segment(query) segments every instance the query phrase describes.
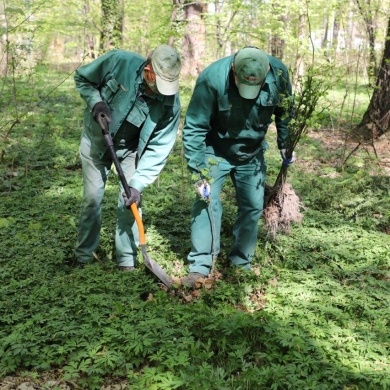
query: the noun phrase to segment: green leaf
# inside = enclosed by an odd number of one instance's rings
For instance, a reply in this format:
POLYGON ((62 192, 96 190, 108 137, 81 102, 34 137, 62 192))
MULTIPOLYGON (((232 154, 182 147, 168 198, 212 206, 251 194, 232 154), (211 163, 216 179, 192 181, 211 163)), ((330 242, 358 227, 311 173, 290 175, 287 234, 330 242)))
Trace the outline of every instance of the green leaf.
POLYGON ((10 226, 10 221, 6 218, 0 218, 0 228, 5 228, 10 226))
POLYGON ((17 14, 24 15, 24 13, 23 9, 19 8, 10 7, 6 7, 5 9, 5 13, 8 14, 17 14))

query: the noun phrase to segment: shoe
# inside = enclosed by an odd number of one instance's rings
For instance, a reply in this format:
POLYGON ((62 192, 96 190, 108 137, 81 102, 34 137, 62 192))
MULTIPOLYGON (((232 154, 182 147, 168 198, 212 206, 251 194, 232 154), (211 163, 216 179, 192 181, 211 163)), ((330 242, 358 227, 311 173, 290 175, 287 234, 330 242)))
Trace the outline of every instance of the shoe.
POLYGON ((75 257, 70 257, 64 261, 64 264, 69 267, 76 268, 84 268, 88 263, 86 262, 82 262, 78 261, 75 257))
POLYGON ((206 275, 199 273, 193 272, 195 273, 189 273, 186 277, 182 278, 181 283, 182 281, 182 285, 189 288, 194 288, 197 282, 201 279, 207 278, 206 277, 206 275))
POLYGON ((133 271, 136 268, 133 266, 118 266, 118 268, 120 271, 129 272, 133 271))

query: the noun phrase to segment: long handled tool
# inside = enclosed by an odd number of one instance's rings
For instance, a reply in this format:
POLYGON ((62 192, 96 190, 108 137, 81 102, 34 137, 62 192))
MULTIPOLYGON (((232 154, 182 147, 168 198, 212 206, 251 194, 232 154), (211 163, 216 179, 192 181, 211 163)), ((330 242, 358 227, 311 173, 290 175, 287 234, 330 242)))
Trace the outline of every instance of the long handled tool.
MULTIPOLYGON (((132 203, 130 207, 135 219, 139 233, 139 246, 143 255, 144 263, 149 270, 166 286, 169 287, 172 285, 172 279, 155 261, 151 259, 146 250, 146 241, 143 223, 137 207, 136 203, 132 203)), ((106 118, 102 115, 101 117, 105 126, 100 126, 106 143, 120 179, 127 197, 130 198, 131 194, 130 190, 118 158, 116 154, 111 136, 108 129, 108 124, 106 118)))

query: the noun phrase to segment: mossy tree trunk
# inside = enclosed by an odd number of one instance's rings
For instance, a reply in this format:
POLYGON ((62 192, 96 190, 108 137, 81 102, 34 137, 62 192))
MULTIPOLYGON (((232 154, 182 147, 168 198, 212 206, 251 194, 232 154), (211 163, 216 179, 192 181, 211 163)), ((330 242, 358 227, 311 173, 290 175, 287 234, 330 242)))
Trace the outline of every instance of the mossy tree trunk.
POLYGON ((114 48, 121 48, 123 41, 123 30, 124 8, 123 0, 101 0, 102 20, 102 27, 100 35, 100 52, 103 53, 108 51, 114 48))

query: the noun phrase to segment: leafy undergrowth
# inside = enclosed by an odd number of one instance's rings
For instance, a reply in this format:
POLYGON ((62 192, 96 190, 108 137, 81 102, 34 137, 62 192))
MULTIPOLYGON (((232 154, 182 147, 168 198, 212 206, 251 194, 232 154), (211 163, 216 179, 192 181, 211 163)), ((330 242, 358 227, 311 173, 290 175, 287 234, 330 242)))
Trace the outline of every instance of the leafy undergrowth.
MULTIPOLYGON (((64 104, 61 96, 51 98, 50 112, 55 112, 55 126, 44 127, 54 118, 44 111, 36 118, 34 132, 20 124, 18 148, 16 144, 6 150, 10 159, 1 167, 0 238, 0 389, 32 388, 47 389, 180 389, 191 390, 286 389, 345 390, 390 388, 389 336, 390 302, 389 177, 380 171, 370 175, 373 166, 363 166, 358 159, 341 171, 337 166, 337 151, 330 152, 317 140, 305 139, 297 152, 299 159, 288 176, 305 206, 303 223, 293 227, 290 235, 267 241, 265 230, 261 227, 253 272, 242 272, 228 267, 227 260, 235 211, 230 185, 225 190, 221 254, 216 262, 214 274, 201 282, 198 289, 192 292, 177 284, 168 292, 146 271, 141 259, 136 272, 120 273, 115 268, 113 248, 117 190, 117 178, 113 173, 107 185, 100 250, 93 263, 83 269, 73 269, 63 263, 71 256, 75 240, 81 193, 81 172, 76 155, 81 122, 71 118, 81 117, 82 103, 72 98, 64 104), (41 137, 48 127, 50 132, 41 137)), ((190 248, 189 236, 190 210, 193 197, 192 184, 184 166, 180 138, 166 168, 157 182, 145 191, 143 209, 149 255, 177 280, 186 273, 186 257, 190 248)), ((270 182, 278 171, 280 163, 276 151, 271 148, 268 158, 270 182)), ((271 130, 268 143, 274 143, 274 134, 271 130)))

